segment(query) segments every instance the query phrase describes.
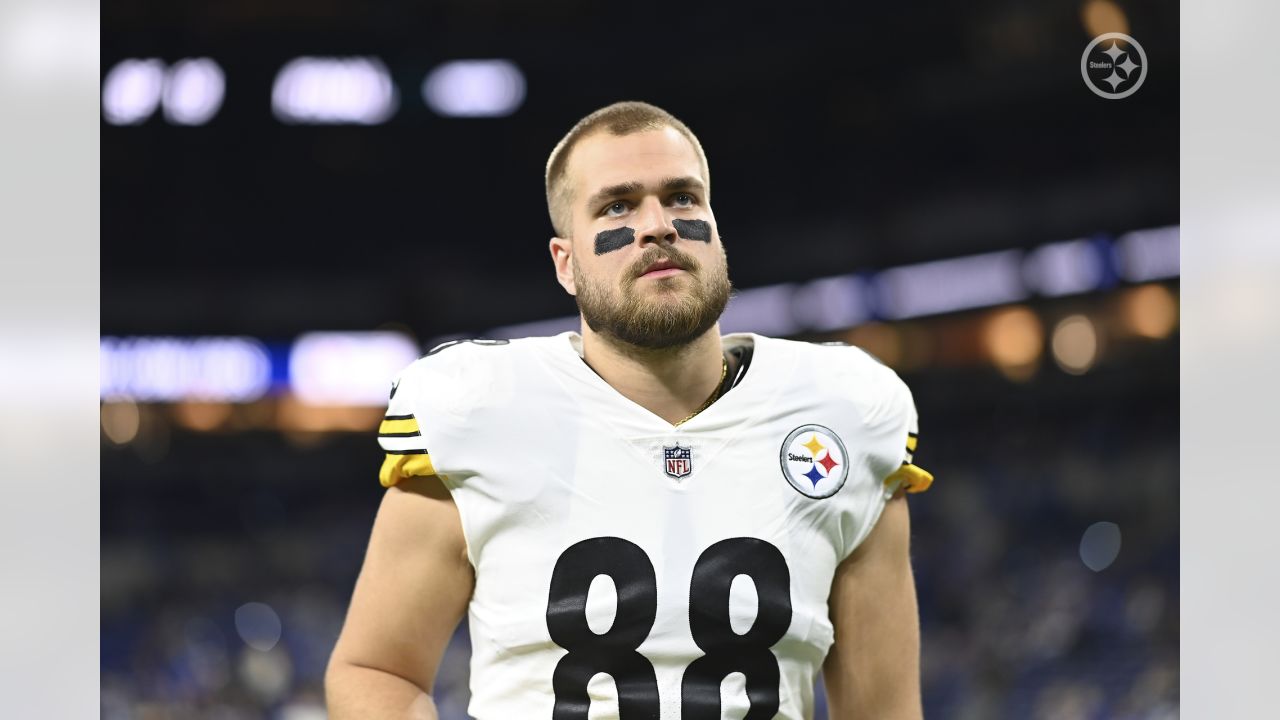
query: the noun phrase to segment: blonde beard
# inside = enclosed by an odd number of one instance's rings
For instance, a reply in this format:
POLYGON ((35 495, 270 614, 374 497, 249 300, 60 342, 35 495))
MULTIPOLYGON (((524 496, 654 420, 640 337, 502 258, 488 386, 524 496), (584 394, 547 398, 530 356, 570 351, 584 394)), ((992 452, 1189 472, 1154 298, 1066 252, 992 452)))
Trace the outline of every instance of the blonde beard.
POLYGON ((613 291, 585 277, 580 270, 576 258, 571 259, 576 289, 576 302, 588 328, 612 340, 645 349, 665 349, 685 345, 701 336, 716 323, 728 302, 731 286, 727 276, 727 266, 722 249, 720 261, 705 272, 693 265, 688 272, 692 287, 686 291, 664 291, 652 297, 642 297, 634 290, 639 278, 634 278, 624 287, 613 291), (678 297, 667 298, 670 292, 678 292, 678 297))

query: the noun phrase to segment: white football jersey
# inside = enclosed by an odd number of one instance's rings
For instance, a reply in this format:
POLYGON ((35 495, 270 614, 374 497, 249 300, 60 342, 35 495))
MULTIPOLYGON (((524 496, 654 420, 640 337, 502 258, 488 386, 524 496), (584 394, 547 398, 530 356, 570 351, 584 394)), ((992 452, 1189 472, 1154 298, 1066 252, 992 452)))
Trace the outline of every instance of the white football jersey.
POLYGON ((704 411, 676 427, 619 394, 583 361, 576 332, 508 341, 463 341, 439 348, 402 371, 378 437, 387 455, 380 478, 387 487, 408 475, 438 475, 455 499, 477 581, 470 604, 472 716, 479 720, 601 718, 680 720, 812 717, 815 679, 834 639, 827 603, 835 569, 871 531, 891 494, 901 486, 922 491, 933 478, 911 464, 917 415, 908 389, 895 373, 856 347, 811 344, 740 333, 723 337, 725 349, 750 348, 750 362, 739 383, 704 411))

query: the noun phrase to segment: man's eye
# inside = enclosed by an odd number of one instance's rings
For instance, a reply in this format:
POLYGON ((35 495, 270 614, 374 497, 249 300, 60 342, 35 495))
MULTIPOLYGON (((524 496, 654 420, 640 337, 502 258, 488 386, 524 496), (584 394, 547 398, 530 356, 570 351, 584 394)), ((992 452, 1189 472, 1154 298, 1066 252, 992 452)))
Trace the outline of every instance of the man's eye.
POLYGON ((616 216, 625 211, 627 206, 624 202, 615 202, 606 207, 603 213, 610 216, 616 216))
POLYGON ((674 204, 684 207, 695 205, 696 201, 689 193, 679 193, 672 197, 674 204))

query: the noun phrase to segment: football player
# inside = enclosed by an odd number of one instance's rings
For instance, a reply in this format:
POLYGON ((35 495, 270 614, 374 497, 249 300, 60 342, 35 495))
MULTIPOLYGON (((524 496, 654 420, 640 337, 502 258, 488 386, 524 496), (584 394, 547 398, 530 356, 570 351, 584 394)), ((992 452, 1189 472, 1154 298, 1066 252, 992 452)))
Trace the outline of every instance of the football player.
MULTIPOLYGON (((348 614, 327 671, 327 698, 332 718, 434 718, 431 689, 444 648, 465 613, 472 641, 470 713, 479 720, 602 718, 680 720, 812 717, 817 672, 823 673, 831 718, 920 718, 918 613, 909 556, 907 493, 926 490, 933 477, 912 464, 917 420, 911 393, 895 373, 856 347, 787 341, 748 333, 721 336, 718 321, 730 295, 726 258, 711 205, 711 178, 703 147, 686 125, 652 104, 624 101, 581 119, 553 151, 546 172, 547 201, 555 233, 548 246, 558 282, 577 300, 582 331, 507 341, 463 341, 439 346, 401 372, 378 436, 386 455, 379 478, 386 488, 348 614)), ((804 251, 793 238, 776 252, 804 251)))

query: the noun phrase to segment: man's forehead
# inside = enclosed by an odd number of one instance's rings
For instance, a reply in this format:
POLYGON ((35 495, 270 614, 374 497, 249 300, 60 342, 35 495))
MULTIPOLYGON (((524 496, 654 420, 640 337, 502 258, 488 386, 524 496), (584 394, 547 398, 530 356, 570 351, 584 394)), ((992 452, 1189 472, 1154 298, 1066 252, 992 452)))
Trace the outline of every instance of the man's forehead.
POLYGON ((595 133, 581 140, 570 158, 570 177, 576 187, 578 197, 597 191, 602 187, 616 184, 678 176, 703 177, 698 156, 689 140, 672 127, 667 127, 657 130, 645 131, 619 136, 603 131, 595 133))

